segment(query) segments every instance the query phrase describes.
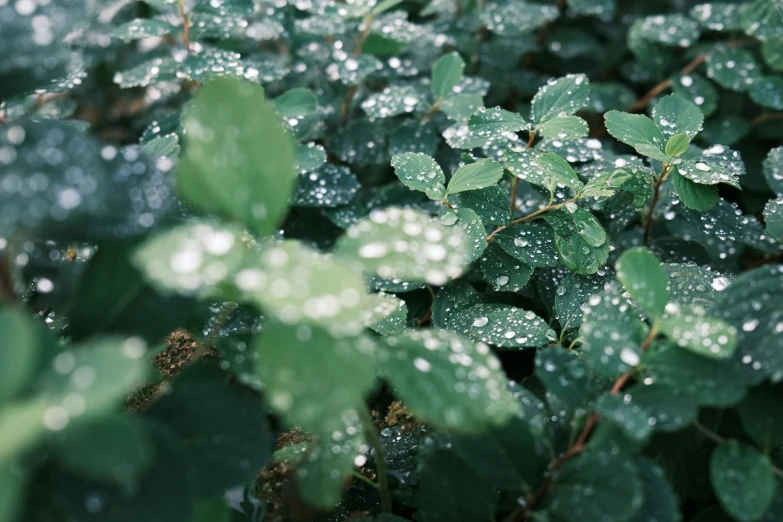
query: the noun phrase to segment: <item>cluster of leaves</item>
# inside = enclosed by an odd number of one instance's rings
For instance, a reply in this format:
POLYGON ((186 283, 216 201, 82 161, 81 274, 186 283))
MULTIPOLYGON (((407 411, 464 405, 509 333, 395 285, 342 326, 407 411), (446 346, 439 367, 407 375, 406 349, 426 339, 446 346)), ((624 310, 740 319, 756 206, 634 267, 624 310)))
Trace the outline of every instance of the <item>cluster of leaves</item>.
POLYGON ((778 0, 720 3, 590 0, 138 0, 10 0, 0 8, 0 521, 362 521, 745 522, 783 520, 783 389, 783 145, 783 5, 778 0), (152 361, 172 356, 163 339, 179 328, 195 336, 183 369, 156 379, 152 361))

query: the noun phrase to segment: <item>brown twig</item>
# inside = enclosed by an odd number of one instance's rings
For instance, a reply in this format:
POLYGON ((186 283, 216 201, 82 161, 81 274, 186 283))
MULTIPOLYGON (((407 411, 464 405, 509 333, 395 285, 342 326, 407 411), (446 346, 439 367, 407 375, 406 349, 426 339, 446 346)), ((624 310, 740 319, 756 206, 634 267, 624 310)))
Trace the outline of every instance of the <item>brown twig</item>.
POLYGON ((783 112, 776 113, 764 113, 754 118, 750 123, 751 126, 755 126, 768 121, 774 120, 783 119, 783 112))
POLYGON ((0 259, 0 299, 8 303, 15 303, 17 300, 17 295, 14 289, 11 266, 6 256, 2 256, 0 259))
POLYGON ((185 4, 184 0, 178 0, 178 8, 179 14, 183 24, 183 29, 182 40, 189 54, 191 51, 190 38, 189 34, 190 26, 190 21, 188 16, 185 10, 185 4))
POLYGON ((505 229, 516 224, 527 222, 551 210, 555 210, 564 206, 577 200, 577 195, 567 201, 555 204, 551 204, 521 218, 519 218, 504 226, 500 226, 490 233, 487 237, 487 241, 490 242, 496 234, 505 229))
POLYGON ((671 165, 668 163, 664 165, 660 174, 653 184, 653 196, 651 200, 649 210, 643 220, 644 235, 643 240, 645 244, 648 243, 652 225, 654 210, 660 197, 660 187, 666 179, 671 171, 671 165))

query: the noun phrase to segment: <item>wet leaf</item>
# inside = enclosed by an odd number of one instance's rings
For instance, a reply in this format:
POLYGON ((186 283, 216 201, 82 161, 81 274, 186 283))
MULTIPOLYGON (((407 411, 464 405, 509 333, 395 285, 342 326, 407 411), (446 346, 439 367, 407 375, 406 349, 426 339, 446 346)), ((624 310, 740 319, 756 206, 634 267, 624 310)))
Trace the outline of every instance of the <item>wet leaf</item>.
POLYGON ((436 61, 432 67, 431 86, 434 98, 437 100, 448 94, 461 81, 465 67, 465 61, 456 53, 450 53, 443 56, 436 61))
POLYGON ((461 192, 480 189, 488 187, 498 182, 503 175, 503 168, 501 164, 491 159, 483 159, 472 163, 470 163, 458 169, 452 176, 446 190, 446 194, 455 194, 461 192))
POLYGON ((581 138, 587 136, 589 129, 586 121, 577 116, 567 116, 565 117, 560 117, 548 120, 540 124, 536 128, 537 132, 543 136, 549 138, 564 140, 569 140, 581 138))
POLYGON ((717 204, 719 197, 717 185, 708 185, 696 183, 690 179, 680 175, 676 169, 672 175, 674 185, 677 195, 685 206, 691 209, 699 211, 707 211, 717 204))
POLYGON ((439 165, 429 155, 418 153, 406 153, 393 156, 391 160, 391 164, 394 169, 397 176, 405 185, 414 190, 418 190, 426 193, 432 199, 442 199, 446 196, 445 181, 445 175, 439 165))
POLYGON ((688 306, 681 306, 670 302, 666 307, 666 313, 662 318, 660 324, 661 332, 682 347, 700 355, 720 359, 730 358, 736 347, 736 330, 731 326, 716 318, 709 316, 704 308, 698 305, 688 306))
POLYGON ((750 446, 734 440, 730 440, 719 445, 712 455, 710 462, 710 477, 717 496, 725 510, 740 521, 757 520, 766 511, 772 500, 776 486, 769 459, 750 446))
POLYGON ((764 209, 765 232, 778 241, 783 241, 783 197, 777 199, 768 201, 764 209))
POLYGON ((585 74, 572 74, 550 81, 538 90, 532 101, 531 118, 535 123, 540 124, 552 119, 572 115, 587 104, 590 92, 590 84, 585 74))
POLYGON ((493 345, 502 348, 518 348, 543 346, 552 342, 556 339, 555 333, 544 320, 539 317, 533 312, 506 305, 484 304, 477 304, 468 308, 457 310, 449 320, 449 327, 454 330, 475 340, 493 345))
POLYGON ((619 258, 616 266, 617 278, 635 301, 652 317, 656 319, 661 317, 669 300, 667 286, 668 278, 659 261, 649 249, 643 247, 639 247, 625 251, 619 258))

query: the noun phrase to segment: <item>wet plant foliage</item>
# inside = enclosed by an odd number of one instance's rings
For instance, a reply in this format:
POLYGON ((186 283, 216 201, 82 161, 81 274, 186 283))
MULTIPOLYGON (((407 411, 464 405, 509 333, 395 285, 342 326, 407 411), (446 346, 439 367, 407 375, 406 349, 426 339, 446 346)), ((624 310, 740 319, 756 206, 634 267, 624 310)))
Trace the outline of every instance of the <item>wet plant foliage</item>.
POLYGON ((0 0, 0 522, 720 522, 783 521, 783 44, 782 0, 727 1, 517 0, 0 0))

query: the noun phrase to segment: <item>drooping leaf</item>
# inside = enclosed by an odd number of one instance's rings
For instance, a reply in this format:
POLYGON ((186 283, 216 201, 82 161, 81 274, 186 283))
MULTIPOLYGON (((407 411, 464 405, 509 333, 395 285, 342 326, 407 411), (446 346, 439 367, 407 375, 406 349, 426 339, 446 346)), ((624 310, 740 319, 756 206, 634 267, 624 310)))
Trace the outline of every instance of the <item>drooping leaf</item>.
POLYGON ((734 440, 730 440, 719 445, 714 452, 710 460, 710 477, 717 496, 725 510, 740 521, 751 521, 759 519, 771 503, 776 486, 769 459, 750 446, 734 440))
POLYGON ((672 175, 674 186, 678 196, 684 205, 691 209, 699 211, 706 211, 713 207, 717 204, 719 197, 717 185, 707 185, 697 183, 681 175, 675 170, 672 175))

